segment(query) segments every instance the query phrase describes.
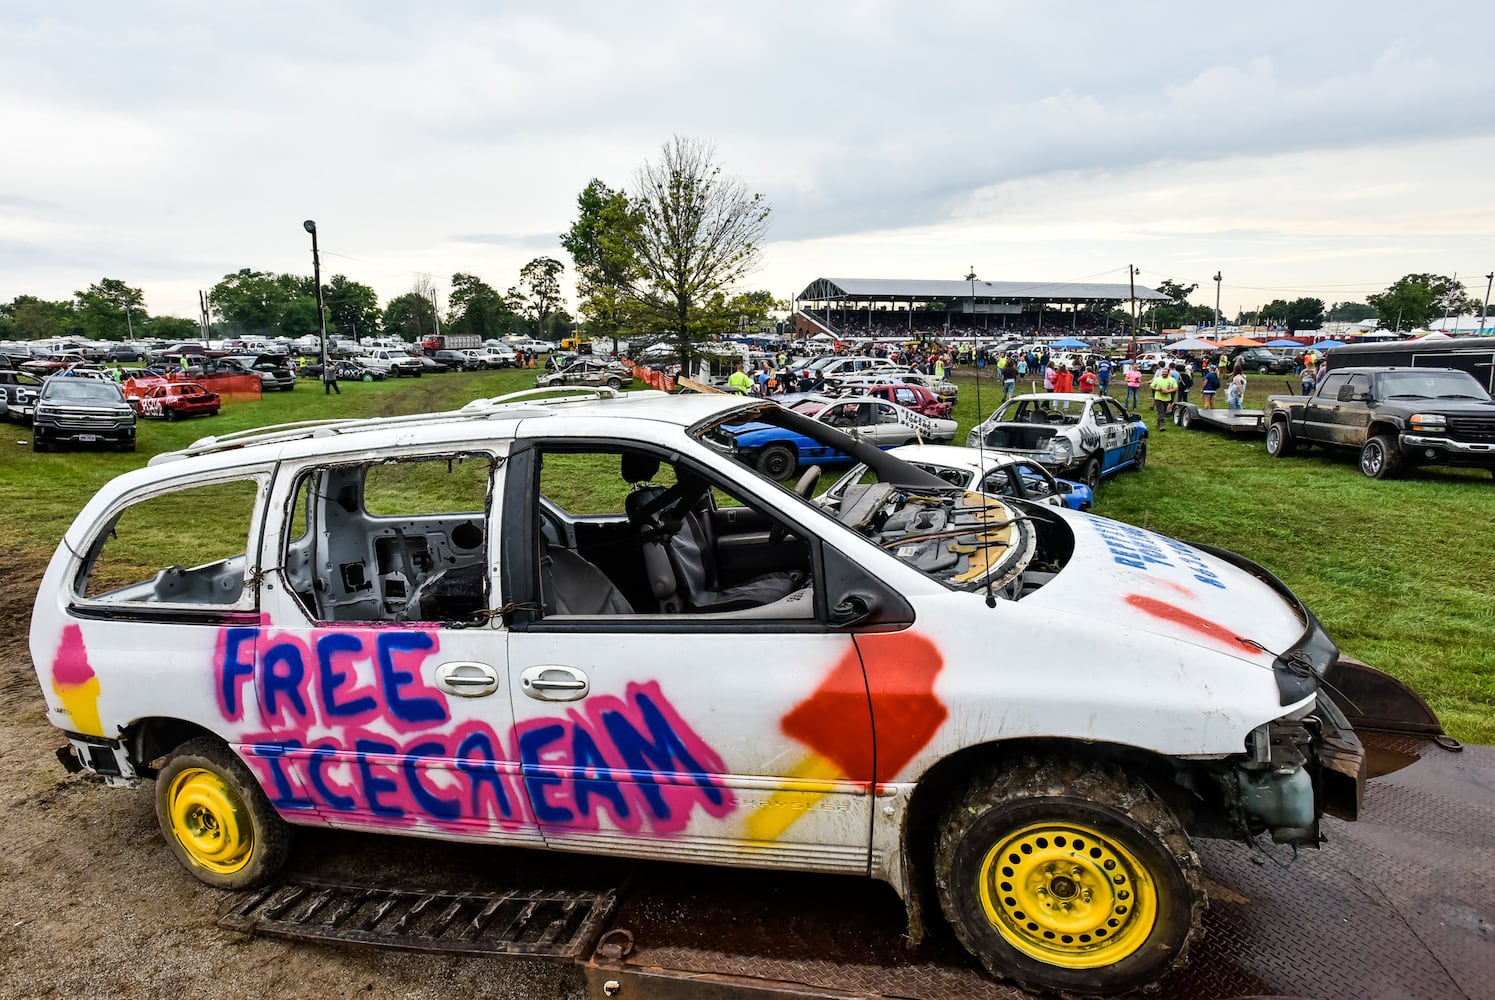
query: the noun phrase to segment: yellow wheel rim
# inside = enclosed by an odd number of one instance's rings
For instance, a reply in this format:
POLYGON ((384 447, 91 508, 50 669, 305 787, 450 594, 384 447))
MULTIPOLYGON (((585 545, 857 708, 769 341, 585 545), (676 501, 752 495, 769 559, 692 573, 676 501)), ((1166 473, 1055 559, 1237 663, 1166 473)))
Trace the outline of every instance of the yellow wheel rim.
POLYGON ((1096 968, 1115 964, 1140 949, 1154 928, 1158 913, 1158 886, 1148 870, 1125 845, 1080 824, 1042 823, 1025 827, 996 844, 985 856, 979 872, 979 894, 987 917, 1007 942, 1027 956, 1057 966, 1078 969, 1096 968))
POLYGON ((252 828, 242 801, 236 791, 216 773, 205 769, 193 768, 185 770, 173 779, 167 798, 172 833, 193 863, 218 874, 233 874, 248 865, 254 844, 252 828))

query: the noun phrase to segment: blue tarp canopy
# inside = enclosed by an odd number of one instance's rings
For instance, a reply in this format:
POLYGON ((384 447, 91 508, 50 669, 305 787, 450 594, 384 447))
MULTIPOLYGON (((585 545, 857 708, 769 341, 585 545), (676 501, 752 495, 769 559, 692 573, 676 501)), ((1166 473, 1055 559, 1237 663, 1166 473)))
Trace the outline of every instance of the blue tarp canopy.
POLYGON ((1079 349, 1090 349, 1090 344, 1074 338, 1063 338, 1053 342, 1049 345, 1051 348, 1072 350, 1079 349))
POLYGON ((1324 340, 1308 345, 1310 349, 1317 350, 1326 350, 1345 346, 1345 343, 1337 340, 1324 340))
POLYGON ((1265 346, 1271 348, 1302 348, 1307 346, 1297 341, 1285 339, 1277 339, 1266 343, 1265 346))

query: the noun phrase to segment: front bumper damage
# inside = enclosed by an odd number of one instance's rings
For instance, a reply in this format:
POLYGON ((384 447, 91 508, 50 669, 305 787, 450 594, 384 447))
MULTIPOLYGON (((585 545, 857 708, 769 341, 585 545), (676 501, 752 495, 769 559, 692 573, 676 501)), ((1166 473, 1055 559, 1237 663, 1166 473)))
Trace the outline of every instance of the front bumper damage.
POLYGON ((1237 805, 1248 833, 1269 831, 1275 841, 1316 847, 1320 840, 1319 819, 1326 814, 1350 821, 1358 818, 1369 773, 1367 753, 1356 732, 1374 732, 1433 739, 1451 750, 1461 746, 1446 735, 1436 715, 1421 697, 1397 679, 1358 661, 1343 657, 1316 617, 1288 587, 1267 570, 1234 553, 1206 545, 1195 546, 1252 574, 1268 585, 1296 610, 1305 627, 1299 639, 1274 659, 1273 670, 1282 706, 1293 705, 1313 696, 1313 704, 1258 728, 1251 734, 1248 758, 1236 768, 1235 787, 1226 791, 1237 805))

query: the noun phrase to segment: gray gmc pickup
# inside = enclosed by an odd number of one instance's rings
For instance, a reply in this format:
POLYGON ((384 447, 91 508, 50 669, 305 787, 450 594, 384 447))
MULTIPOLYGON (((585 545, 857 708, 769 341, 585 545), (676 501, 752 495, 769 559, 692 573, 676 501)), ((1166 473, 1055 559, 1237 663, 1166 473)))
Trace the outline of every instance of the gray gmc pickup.
POLYGON ((1320 380, 1312 396, 1269 396, 1264 416, 1267 429, 1266 450, 1272 457, 1290 456, 1299 444, 1358 449, 1360 470, 1367 476, 1379 479, 1396 477, 1405 467, 1424 464, 1475 467, 1495 470, 1495 399, 1468 373, 1452 369, 1365 367, 1337 369, 1320 380))

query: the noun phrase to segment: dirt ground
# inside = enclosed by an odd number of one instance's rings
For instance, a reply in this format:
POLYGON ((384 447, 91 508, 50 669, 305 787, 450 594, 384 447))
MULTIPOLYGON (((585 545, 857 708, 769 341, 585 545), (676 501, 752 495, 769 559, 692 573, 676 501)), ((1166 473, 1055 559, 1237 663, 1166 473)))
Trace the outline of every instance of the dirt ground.
MULTIPOLYGON (((66 774, 54 755, 62 739, 46 722, 44 703, 25 643, 40 568, 8 552, 0 555, 0 885, 0 997, 154 998, 176 996, 315 998, 358 996, 398 998, 519 998, 545 1000, 586 996, 579 973, 566 964, 489 958, 461 958, 361 948, 327 947, 246 936, 217 928, 216 919, 234 896, 200 884, 177 865, 161 840, 154 817, 151 782, 133 790, 109 789, 96 779, 66 774)), ((505 866, 535 865, 541 854, 433 845, 423 841, 317 833, 301 838, 293 866, 372 880, 405 863, 418 874, 435 856, 442 889, 503 879, 505 866)))

